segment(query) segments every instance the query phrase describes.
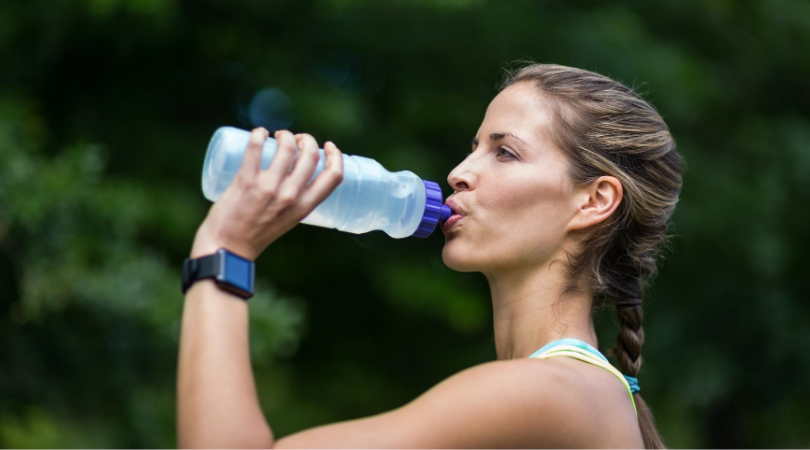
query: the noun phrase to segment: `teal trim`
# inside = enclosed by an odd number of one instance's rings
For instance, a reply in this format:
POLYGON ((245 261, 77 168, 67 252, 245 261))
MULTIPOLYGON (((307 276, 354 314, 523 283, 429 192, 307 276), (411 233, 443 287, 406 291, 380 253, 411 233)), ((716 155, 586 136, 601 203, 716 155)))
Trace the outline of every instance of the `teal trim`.
POLYGON ((581 348, 597 356, 604 361, 608 363, 608 359, 600 352, 595 348, 582 340, 570 338, 565 338, 550 342, 528 357, 531 358, 543 353, 548 350, 558 345, 569 345, 581 348))
MULTIPOLYGON (((530 358, 535 357, 559 345, 568 345, 577 347, 583 349, 607 362, 609 361, 604 355, 595 348, 582 340, 570 338, 558 339, 547 344, 529 356, 530 358)), ((628 383, 631 395, 640 392, 640 386, 637 378, 622 374, 628 383)))

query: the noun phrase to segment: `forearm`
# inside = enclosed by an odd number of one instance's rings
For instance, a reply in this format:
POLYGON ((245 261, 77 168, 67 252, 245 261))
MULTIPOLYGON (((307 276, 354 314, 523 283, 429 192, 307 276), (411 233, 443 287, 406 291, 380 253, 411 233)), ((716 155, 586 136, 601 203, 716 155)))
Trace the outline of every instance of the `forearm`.
POLYGON ((178 369, 177 410, 178 446, 182 448, 194 447, 238 448, 271 447, 273 442, 272 432, 264 417, 259 404, 252 372, 249 350, 248 304, 243 300, 218 288, 211 279, 196 282, 187 292, 183 312, 178 369))
MULTIPOLYGON (((248 304, 240 298, 219 289, 211 279, 195 282, 187 292, 183 314, 178 368, 177 409, 178 447, 269 447, 273 445, 272 432, 261 411, 253 377, 249 351, 248 304)), ((253 261, 273 242, 295 226, 331 194, 343 179, 343 160, 341 152, 331 142, 323 146, 327 158, 324 170, 311 182, 319 157, 318 144, 311 135, 294 135, 285 129, 275 133, 278 149, 269 168, 261 169, 263 149, 268 136, 267 129, 257 128, 252 131, 239 171, 233 181, 212 206, 196 234, 190 257, 197 258, 214 253, 220 247, 253 261)))

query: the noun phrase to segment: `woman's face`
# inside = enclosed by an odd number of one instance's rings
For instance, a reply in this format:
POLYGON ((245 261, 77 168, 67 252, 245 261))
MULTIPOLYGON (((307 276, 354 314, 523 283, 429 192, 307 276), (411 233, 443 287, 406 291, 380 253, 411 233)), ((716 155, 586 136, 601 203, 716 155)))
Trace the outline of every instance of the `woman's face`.
POLYGON ((448 175, 448 182, 456 192, 448 199, 448 203, 454 202, 465 215, 461 221, 443 229, 446 239, 442 254, 445 265, 457 271, 479 271, 486 274, 538 265, 549 261, 560 247, 577 208, 573 200, 573 192, 564 155, 551 141, 549 132, 553 124, 549 107, 531 83, 515 83, 498 94, 490 104, 472 144, 472 152, 448 175))

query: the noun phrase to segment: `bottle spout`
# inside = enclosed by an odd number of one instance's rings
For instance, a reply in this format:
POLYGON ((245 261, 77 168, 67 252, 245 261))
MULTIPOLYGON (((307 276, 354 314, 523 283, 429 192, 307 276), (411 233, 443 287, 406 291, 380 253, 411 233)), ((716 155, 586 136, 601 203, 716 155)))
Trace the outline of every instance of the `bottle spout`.
POLYGON ((446 205, 442 205, 440 213, 440 220, 439 218, 440 223, 444 223, 452 214, 452 211, 450 207, 446 205))

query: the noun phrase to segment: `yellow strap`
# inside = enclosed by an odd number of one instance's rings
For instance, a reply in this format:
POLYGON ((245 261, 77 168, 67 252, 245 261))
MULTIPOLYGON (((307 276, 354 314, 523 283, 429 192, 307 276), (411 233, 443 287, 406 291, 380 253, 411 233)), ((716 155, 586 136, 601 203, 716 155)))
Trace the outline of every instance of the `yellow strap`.
POLYGON ((544 359, 557 356, 567 356, 592 364, 605 369, 609 371, 617 377, 624 385, 630 397, 636 415, 638 414, 631 390, 627 381, 621 373, 611 365, 587 351, 578 347, 567 345, 558 345, 539 355, 534 357, 544 359))

